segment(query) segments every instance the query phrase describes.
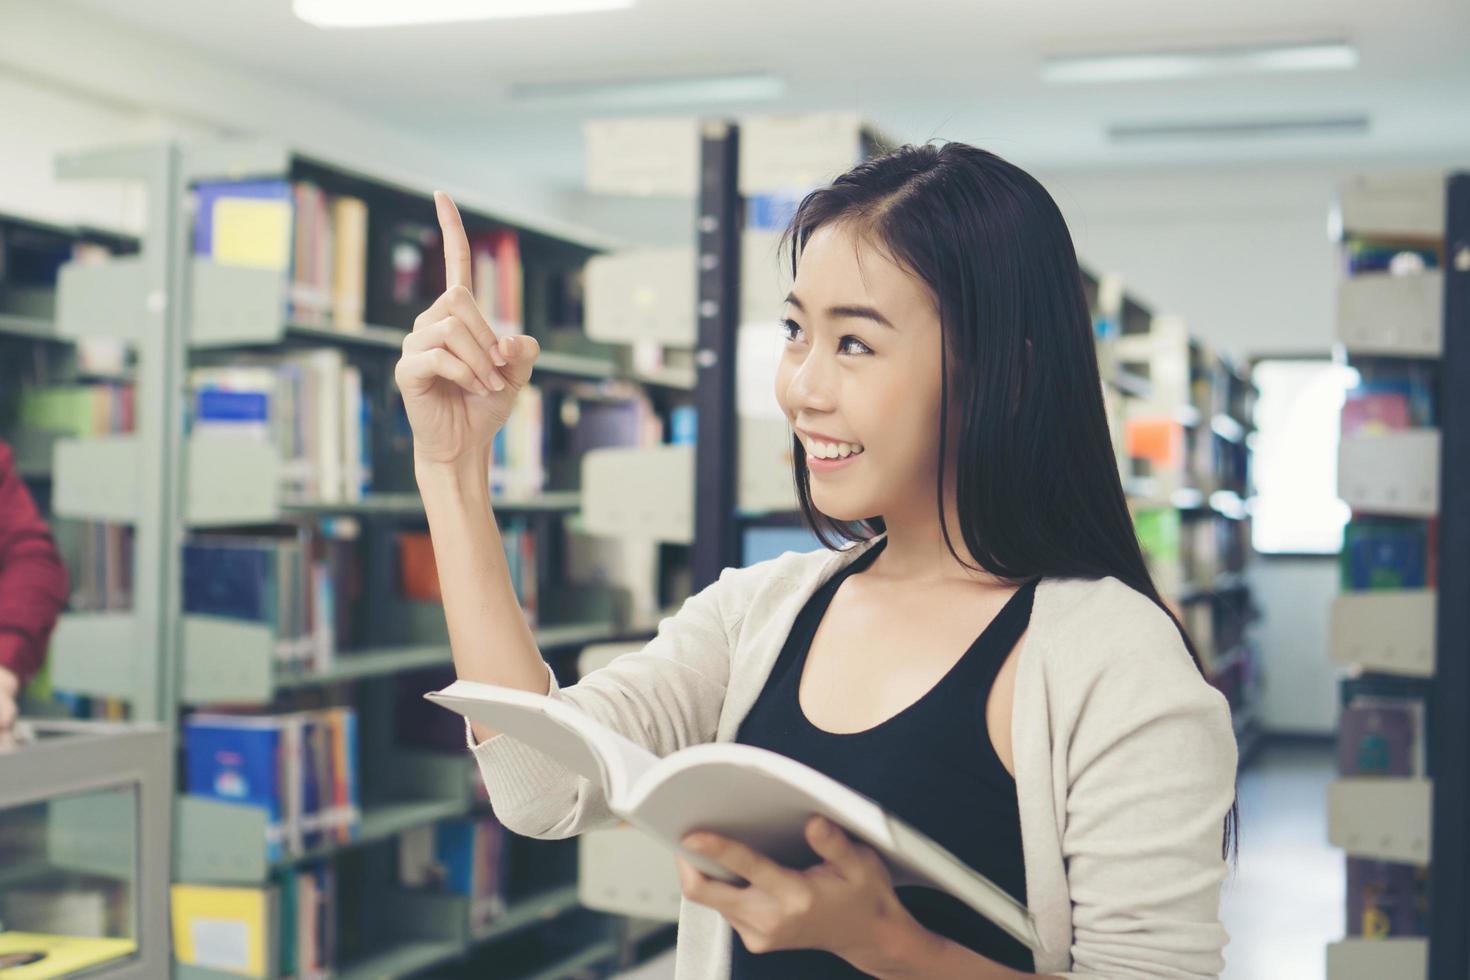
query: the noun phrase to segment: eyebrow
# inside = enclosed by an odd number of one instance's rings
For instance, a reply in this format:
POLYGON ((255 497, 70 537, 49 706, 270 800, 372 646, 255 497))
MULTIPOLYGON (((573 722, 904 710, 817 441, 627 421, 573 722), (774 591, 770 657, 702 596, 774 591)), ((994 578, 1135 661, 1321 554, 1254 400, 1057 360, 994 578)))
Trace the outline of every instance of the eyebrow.
MULTIPOLYGON (((827 316, 834 318, 840 318, 845 317, 870 319, 887 328, 897 330, 895 326, 875 308, 861 305, 839 305, 827 308, 827 316)), ((793 292, 786 297, 786 302, 791 304, 804 313, 808 312, 793 292)))

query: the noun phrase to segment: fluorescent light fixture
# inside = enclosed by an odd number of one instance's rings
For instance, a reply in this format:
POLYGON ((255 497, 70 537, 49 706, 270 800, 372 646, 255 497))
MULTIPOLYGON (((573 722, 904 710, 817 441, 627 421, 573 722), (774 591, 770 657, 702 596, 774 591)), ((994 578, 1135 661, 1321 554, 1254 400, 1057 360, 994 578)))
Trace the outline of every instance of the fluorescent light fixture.
POLYGON ((1107 137, 1114 142, 1138 142, 1170 140, 1225 139, 1337 135, 1353 135, 1367 133, 1369 122, 1367 115, 1359 115, 1332 117, 1167 122, 1139 124, 1115 124, 1107 127, 1107 137))
POLYGON ((534 17, 625 9, 633 6, 636 0, 293 0, 293 10, 298 18, 320 28, 355 28, 534 17))
POLYGON ((1042 80, 1054 83, 1093 83, 1173 80, 1245 74, 1345 70, 1357 67, 1358 50, 1347 42, 1332 41, 1301 44, 1281 44, 1190 50, 1061 56, 1044 59, 1041 69, 1042 80))
POLYGON ((785 82, 780 78, 764 73, 758 74, 553 82, 511 84, 507 93, 510 99, 523 103, 565 103, 580 106, 633 107, 761 101, 781 98, 785 93, 785 82))

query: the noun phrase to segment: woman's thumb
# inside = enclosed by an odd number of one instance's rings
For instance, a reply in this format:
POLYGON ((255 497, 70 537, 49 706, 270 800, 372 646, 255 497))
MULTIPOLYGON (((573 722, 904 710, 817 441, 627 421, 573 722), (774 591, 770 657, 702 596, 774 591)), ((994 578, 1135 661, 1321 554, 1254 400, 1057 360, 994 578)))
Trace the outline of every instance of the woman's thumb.
POLYGON ((500 351, 507 361, 506 366, 500 369, 518 388, 529 380, 535 362, 539 355, 539 343, 531 336, 522 334, 505 336, 499 340, 500 351))

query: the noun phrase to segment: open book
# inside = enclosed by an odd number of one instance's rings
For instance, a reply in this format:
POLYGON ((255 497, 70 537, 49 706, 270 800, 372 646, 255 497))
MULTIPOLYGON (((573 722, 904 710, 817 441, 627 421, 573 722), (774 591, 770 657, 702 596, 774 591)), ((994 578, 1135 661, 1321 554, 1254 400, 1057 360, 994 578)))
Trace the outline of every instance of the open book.
POLYGON ((873 800, 822 773, 776 752, 740 743, 707 743, 686 747, 662 759, 564 701, 522 690, 462 680, 424 697, 532 747, 602 787, 613 813, 659 840, 706 874, 729 883, 742 880, 712 859, 685 849, 680 842, 690 831, 705 830, 735 839, 787 867, 807 868, 821 860, 805 841, 804 825, 812 814, 821 814, 876 850, 886 860, 894 885, 922 885, 949 892, 1034 951, 1042 949, 1034 921, 1026 907, 937 843, 881 808, 873 800))

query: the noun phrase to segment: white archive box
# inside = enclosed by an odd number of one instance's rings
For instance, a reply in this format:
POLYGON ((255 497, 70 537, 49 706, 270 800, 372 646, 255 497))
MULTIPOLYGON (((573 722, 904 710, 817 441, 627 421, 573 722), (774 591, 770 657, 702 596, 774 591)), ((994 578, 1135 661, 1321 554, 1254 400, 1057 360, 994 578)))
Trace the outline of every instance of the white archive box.
POLYGON ((579 839, 579 901, 585 907, 605 912, 666 921, 677 921, 682 894, 675 857, 672 851, 632 825, 621 824, 584 832, 579 839))
POLYGON ((1376 434, 1356 434, 1342 438, 1339 445, 1338 470, 1338 494, 1353 509, 1378 514, 1425 517, 1435 516, 1439 509, 1439 475, 1440 431, 1434 428, 1419 428, 1376 434))
POLYGON ((1443 275, 1437 269, 1409 275, 1365 274, 1340 281, 1338 288, 1336 317, 1338 338, 1350 353, 1375 354, 1421 357, 1438 357, 1442 351, 1443 275))
POLYGON ((792 275, 779 250, 781 231, 774 229, 747 229, 742 232, 740 316, 742 323, 779 322, 792 282, 792 275))
POLYGON ((784 418, 757 417, 741 415, 738 420, 738 477, 737 506, 743 513, 763 513, 795 511, 798 507, 793 479, 792 432, 784 418))
POLYGON ((1388 937, 1384 938, 1350 938, 1329 944, 1327 948, 1327 980, 1386 980, 1390 978, 1422 978, 1427 975, 1428 957, 1428 940, 1420 937, 1388 937))
POLYGON ((745 196, 807 189, 826 184, 861 161, 876 143, 889 143, 855 112, 822 112, 745 116, 740 118, 739 173, 740 193, 745 196))
POLYGON ((1328 786, 1328 836, 1330 843, 1353 856, 1413 864, 1424 864, 1430 861, 1430 820, 1432 789, 1430 779, 1379 776, 1339 778, 1328 786))
POLYGON ((1431 677, 1435 670, 1436 592, 1425 589, 1386 590, 1342 593, 1334 599, 1331 616, 1330 647, 1333 660, 1340 664, 1400 675, 1431 677))
POLYGON ((648 117, 593 120, 583 124, 587 190, 592 193, 693 198, 698 193, 701 144, 699 120, 693 117, 648 117))
POLYGON ((1414 174, 1360 175, 1349 179, 1341 185, 1337 201, 1342 228, 1347 232, 1361 235, 1441 237, 1445 234, 1446 197, 1444 176, 1434 171, 1414 174))
POLYGON ((692 348, 697 344, 697 273, 695 253, 691 246, 637 249, 590 257, 585 266, 585 330, 590 339, 614 343, 650 342, 669 347, 692 348))
MULTIPOLYGON (((585 832, 579 839, 579 901, 586 907, 606 912, 669 921, 677 921, 681 895, 675 859, 672 853, 632 826, 620 824, 585 832)), ((620 656, 643 649, 642 643, 604 643, 587 645, 578 656, 578 671, 583 676, 610 663, 620 656)))
POLYGON ((694 536, 694 493, 695 447, 692 443, 631 448, 603 448, 590 450, 583 456, 581 473, 583 526, 589 533, 630 537, 679 544, 691 544, 694 536))

